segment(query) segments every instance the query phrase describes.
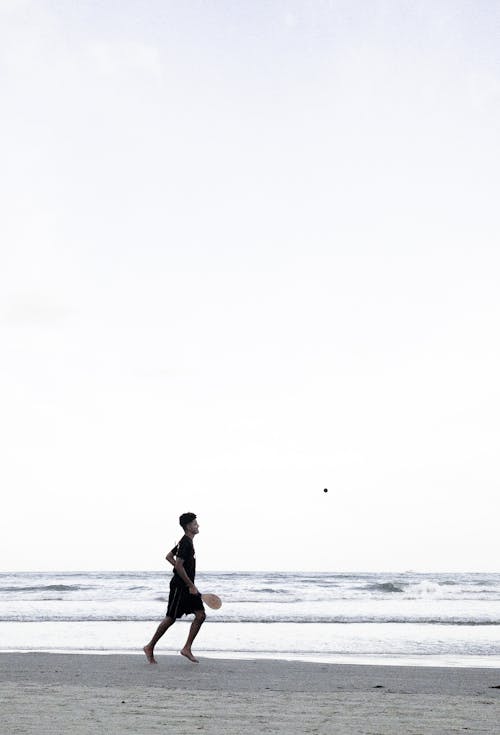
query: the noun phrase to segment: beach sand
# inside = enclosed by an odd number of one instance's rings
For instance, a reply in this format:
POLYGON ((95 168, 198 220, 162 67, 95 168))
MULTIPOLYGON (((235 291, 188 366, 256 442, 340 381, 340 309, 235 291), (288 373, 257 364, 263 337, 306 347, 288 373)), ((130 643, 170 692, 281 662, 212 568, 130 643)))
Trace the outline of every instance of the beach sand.
POLYGON ((496 735, 500 732, 500 688, 500 669, 485 669, 345 665, 267 660, 228 660, 201 658, 199 664, 193 664, 182 657, 158 653, 158 666, 148 665, 143 656, 28 653, 2 653, 0 657, 0 728, 4 735, 24 734, 121 735, 125 733, 229 734, 290 733, 387 735, 473 733, 496 735))

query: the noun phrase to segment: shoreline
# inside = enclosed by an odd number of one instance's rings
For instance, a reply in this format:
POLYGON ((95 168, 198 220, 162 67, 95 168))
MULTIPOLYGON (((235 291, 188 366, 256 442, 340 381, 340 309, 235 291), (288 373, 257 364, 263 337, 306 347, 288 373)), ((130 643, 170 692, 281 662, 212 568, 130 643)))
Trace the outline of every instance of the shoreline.
POLYGON ((0 653, 0 692, 5 732, 40 733, 68 732, 77 735, 166 732, 175 730, 182 735, 197 729, 210 734, 230 733, 234 735, 265 733, 323 733, 340 732, 344 735, 369 732, 382 732, 386 735, 406 733, 444 734, 466 729, 470 732, 495 735, 500 711, 500 668, 457 668, 319 663, 270 659, 205 658, 197 651, 201 663, 194 665, 179 655, 157 652, 158 665, 150 665, 139 655, 113 654, 0 653))
MULTIPOLYGON (((375 655, 363 654, 326 654, 322 655, 306 652, 246 651, 219 651, 207 650, 200 647, 197 651, 197 655, 207 660, 228 661, 247 661, 251 660, 299 663, 336 666, 394 667, 403 668, 475 669, 500 670, 500 656, 458 656, 424 655, 418 656, 382 654, 375 655)), ((142 649, 62 649, 41 648, 24 648, 0 649, 0 655, 14 655, 39 654, 69 656, 95 656, 99 657, 112 656, 144 656, 142 649)), ((177 652, 175 648, 163 648, 159 646, 156 651, 157 656, 164 657, 175 656, 177 652)))

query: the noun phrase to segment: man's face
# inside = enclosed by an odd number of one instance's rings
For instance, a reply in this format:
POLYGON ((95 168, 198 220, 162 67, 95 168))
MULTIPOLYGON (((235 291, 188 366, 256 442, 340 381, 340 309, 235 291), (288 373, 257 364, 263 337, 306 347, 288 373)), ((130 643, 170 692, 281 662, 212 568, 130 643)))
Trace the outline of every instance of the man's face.
POLYGON ((191 521, 186 527, 187 530, 194 535, 198 534, 199 532, 199 525, 197 519, 191 521))

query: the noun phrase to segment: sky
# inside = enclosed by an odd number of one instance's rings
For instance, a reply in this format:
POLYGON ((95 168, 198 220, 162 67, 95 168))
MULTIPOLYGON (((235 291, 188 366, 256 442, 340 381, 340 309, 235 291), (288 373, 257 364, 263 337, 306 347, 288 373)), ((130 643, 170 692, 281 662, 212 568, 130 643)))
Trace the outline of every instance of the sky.
POLYGON ((182 534, 177 518, 185 510, 198 513, 197 567, 208 570, 413 571, 499 571, 500 293, 500 1, 270 0, 266 2, 179 0, 105 1, 0 0, 0 488, 0 570, 163 569, 165 553, 182 534))

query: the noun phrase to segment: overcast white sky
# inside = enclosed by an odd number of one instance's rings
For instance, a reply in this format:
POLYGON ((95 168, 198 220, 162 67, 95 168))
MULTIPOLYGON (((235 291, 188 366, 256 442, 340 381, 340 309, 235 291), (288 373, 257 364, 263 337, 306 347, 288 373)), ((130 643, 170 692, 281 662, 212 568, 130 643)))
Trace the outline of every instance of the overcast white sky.
POLYGON ((201 528, 197 544, 199 569, 499 571, 500 293, 500 2, 493 1, 188 1, 0 0, 0 380, 0 563, 2 570, 155 569, 181 532, 176 520, 182 511, 197 511, 201 528))

